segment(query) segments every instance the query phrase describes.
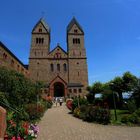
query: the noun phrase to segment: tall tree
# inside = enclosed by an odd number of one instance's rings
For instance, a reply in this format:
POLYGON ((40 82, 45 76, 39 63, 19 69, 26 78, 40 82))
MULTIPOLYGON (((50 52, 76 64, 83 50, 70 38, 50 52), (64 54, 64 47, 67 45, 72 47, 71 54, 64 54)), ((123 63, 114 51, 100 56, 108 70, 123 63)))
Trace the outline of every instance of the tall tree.
POLYGON ((120 107, 122 107, 123 99, 122 93, 124 90, 124 86, 123 79, 122 78, 118 76, 119 77, 114 78, 114 80, 110 81, 110 86, 111 90, 117 92, 119 96, 120 103, 120 107))

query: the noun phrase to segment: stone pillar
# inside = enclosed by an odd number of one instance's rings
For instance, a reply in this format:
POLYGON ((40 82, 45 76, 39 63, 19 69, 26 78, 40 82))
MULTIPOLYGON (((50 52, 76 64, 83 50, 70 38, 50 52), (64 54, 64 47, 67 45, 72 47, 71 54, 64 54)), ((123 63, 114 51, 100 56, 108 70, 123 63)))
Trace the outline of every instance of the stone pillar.
POLYGON ((6 110, 2 107, 0 105, 0 140, 4 140, 4 136, 6 129, 6 110))

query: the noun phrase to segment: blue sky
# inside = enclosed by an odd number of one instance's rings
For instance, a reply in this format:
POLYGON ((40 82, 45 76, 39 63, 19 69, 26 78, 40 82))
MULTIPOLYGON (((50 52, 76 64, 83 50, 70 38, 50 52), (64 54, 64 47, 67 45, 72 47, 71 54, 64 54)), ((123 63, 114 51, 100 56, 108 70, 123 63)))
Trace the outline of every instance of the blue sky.
POLYGON ((140 0, 22 0, 24 1, 14 0, 11 1, 7 0, 1 0, 0 5, 0 40, 20 59, 23 63, 28 64, 28 60, 30 48, 31 36, 31 31, 36 22, 41 18, 42 12, 46 13, 44 15, 45 19, 51 28, 51 49, 53 49, 58 42, 66 51, 66 27, 74 15, 77 19, 83 28, 85 33, 85 46, 87 50, 87 54, 89 82, 91 84, 96 81, 106 82, 112 79, 116 76, 121 76, 124 72, 129 71, 139 77, 140 77, 140 0))

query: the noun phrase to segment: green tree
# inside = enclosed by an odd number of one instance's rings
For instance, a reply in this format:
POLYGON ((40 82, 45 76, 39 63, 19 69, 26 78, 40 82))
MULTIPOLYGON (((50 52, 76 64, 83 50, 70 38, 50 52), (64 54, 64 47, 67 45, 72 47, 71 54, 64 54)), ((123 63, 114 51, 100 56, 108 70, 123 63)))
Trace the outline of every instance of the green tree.
POLYGON ((125 92, 128 92, 133 90, 138 81, 137 77, 133 75, 129 72, 125 72, 122 77, 123 81, 123 85, 124 83, 123 87, 125 92))
POLYGON ((120 106, 121 107, 122 107, 123 101, 122 91, 123 93, 124 91, 124 86, 123 79, 121 77, 118 77, 114 78, 114 80, 110 81, 110 87, 113 92, 117 92, 119 96, 120 106))
POLYGON ((92 87, 91 90, 91 91, 93 94, 100 93, 103 91, 103 84, 100 82, 95 82, 92 87))
POLYGON ((137 85, 136 83, 134 90, 133 91, 132 97, 135 101, 137 108, 140 108, 140 79, 138 79, 137 85))

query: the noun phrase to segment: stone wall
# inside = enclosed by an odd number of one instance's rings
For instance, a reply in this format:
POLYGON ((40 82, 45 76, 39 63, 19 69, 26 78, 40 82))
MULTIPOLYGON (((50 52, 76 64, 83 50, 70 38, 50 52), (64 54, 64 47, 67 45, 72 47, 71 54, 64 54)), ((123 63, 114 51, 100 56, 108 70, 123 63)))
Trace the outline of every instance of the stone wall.
POLYGON ((5 67, 9 69, 14 70, 23 74, 27 77, 29 76, 29 72, 28 71, 23 65, 16 57, 7 47, 6 49, 6 46, 0 42, 0 67, 5 67))

